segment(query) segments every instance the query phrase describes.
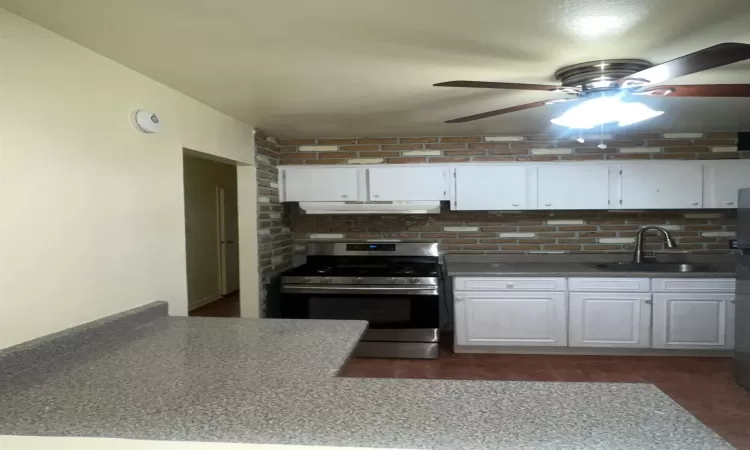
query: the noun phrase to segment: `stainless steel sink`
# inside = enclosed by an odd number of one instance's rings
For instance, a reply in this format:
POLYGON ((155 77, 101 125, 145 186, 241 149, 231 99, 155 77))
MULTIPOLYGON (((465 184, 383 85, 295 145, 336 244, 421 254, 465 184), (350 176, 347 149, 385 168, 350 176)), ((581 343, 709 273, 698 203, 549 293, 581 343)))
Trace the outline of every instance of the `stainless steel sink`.
POLYGON ((712 267, 704 265, 683 263, 657 262, 636 263, 632 262, 617 262, 615 263, 598 264, 594 266, 598 269, 613 271, 638 272, 670 272, 677 273, 700 272, 710 272, 712 267))

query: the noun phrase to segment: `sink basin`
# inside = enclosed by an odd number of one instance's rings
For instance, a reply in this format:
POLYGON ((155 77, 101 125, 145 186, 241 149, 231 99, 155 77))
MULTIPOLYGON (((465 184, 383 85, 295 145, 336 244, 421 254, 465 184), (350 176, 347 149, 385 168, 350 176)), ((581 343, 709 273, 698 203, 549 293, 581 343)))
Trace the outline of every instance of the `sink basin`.
POLYGON ((616 263, 597 264, 595 267, 599 269, 613 271, 640 272, 671 272, 678 273, 701 272, 707 272, 711 271, 711 267, 704 265, 684 263, 654 262, 649 262, 637 264, 633 262, 620 262, 616 263))

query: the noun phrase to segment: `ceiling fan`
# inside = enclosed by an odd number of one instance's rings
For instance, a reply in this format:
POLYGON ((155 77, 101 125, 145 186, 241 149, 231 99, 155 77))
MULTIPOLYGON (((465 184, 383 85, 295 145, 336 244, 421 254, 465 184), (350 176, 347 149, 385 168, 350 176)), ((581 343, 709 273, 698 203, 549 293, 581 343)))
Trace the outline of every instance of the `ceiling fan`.
POLYGON ((449 120, 445 123, 462 123, 562 102, 574 102, 578 104, 558 118, 552 119, 552 123, 573 128, 589 128, 611 122, 618 122, 622 126, 664 114, 632 100, 636 96, 689 97, 750 97, 750 84, 686 85, 651 85, 670 79, 695 73, 750 59, 750 44, 736 43, 721 43, 658 65, 653 65, 647 61, 634 59, 617 59, 588 62, 565 67, 555 72, 555 78, 560 81, 561 86, 533 84, 476 81, 451 81, 438 83, 433 86, 545 91, 566 94, 572 97, 544 100, 449 120))

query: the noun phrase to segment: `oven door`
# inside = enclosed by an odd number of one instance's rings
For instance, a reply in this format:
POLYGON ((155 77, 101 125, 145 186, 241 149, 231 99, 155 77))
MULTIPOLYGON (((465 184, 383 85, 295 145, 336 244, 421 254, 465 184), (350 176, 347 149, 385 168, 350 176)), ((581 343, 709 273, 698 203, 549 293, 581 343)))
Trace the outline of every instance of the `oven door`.
POLYGON ((345 320, 364 320, 369 322, 369 330, 437 329, 439 325, 439 298, 436 287, 426 286, 352 286, 322 285, 318 286, 300 285, 284 285, 282 289, 281 302, 282 316, 288 318, 295 318, 345 320))

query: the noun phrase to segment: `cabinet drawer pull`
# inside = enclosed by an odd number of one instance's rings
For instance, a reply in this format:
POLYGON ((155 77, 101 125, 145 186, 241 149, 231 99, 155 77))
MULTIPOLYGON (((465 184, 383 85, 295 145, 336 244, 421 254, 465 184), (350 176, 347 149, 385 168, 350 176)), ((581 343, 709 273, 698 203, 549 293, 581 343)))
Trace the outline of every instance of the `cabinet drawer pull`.
POLYGON ((545 206, 552 206, 552 204, 550 203, 545 203, 545 206))
POLYGON ((375 198, 379 198, 380 196, 376 194, 372 196, 375 198))
POLYGON ((348 198, 348 195, 342 195, 341 198, 348 198))
POLYGON ((521 205, 517 203, 515 203, 511 205, 514 207, 517 207, 521 205))
POLYGON ((723 204, 728 205, 733 205, 734 203, 735 202, 727 201, 722 201, 723 204))
POLYGON ((649 299, 644 299, 644 303, 651 305, 653 304, 653 301, 649 299))
POLYGON ((692 204, 690 205, 698 205, 699 203, 700 202, 694 201, 690 203, 692 204))

